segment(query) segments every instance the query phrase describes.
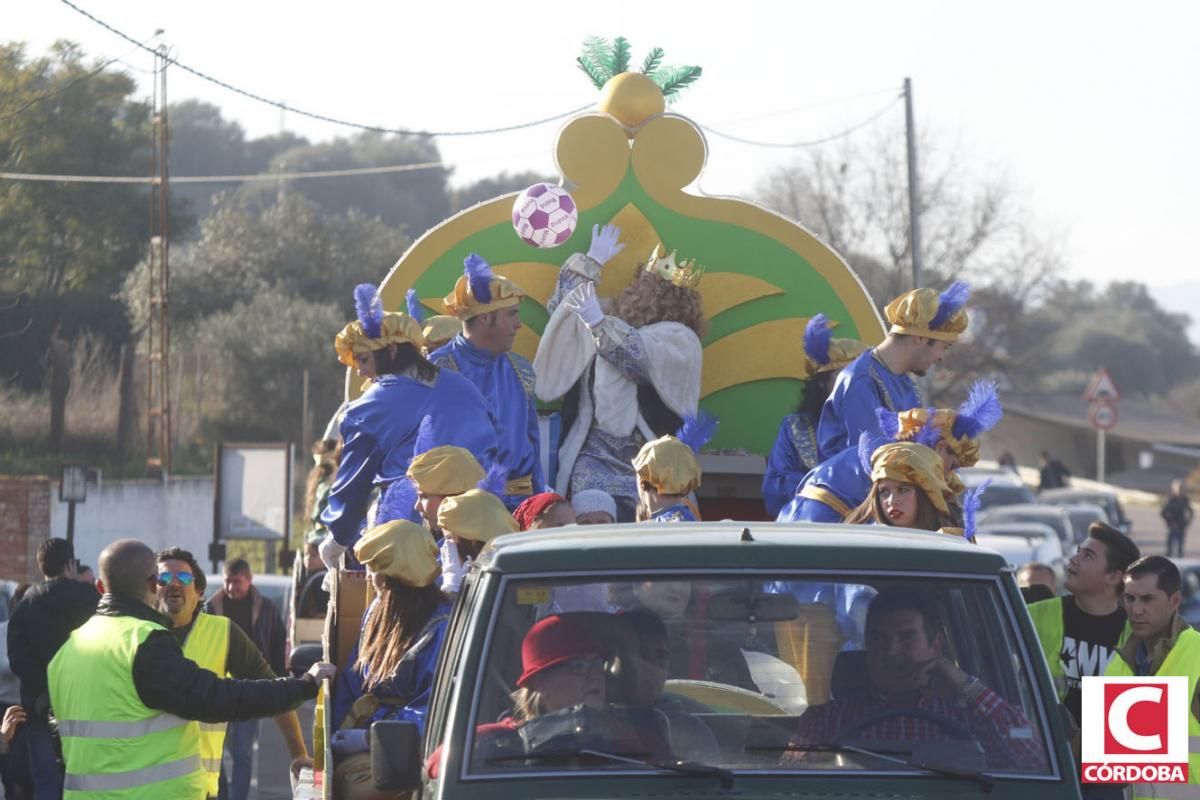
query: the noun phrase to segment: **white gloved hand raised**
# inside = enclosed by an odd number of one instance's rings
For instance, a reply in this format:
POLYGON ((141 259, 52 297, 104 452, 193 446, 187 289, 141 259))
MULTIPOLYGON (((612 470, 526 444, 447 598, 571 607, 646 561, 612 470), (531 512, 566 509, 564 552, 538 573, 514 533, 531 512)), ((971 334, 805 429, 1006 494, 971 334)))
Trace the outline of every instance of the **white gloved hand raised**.
POLYGON ((603 266, 624 249, 624 244, 619 242, 620 228, 612 224, 607 224, 602 228, 598 225, 593 225, 592 238, 591 244, 587 252, 587 256, 603 266))
POLYGON ((563 300, 562 304, 577 315, 589 328, 593 328, 601 323, 605 317, 597 298, 594 284, 588 281, 572 289, 563 300))
POLYGON ((328 571, 322 583, 322 587, 328 592, 332 586, 332 575, 337 571, 341 557, 347 548, 337 543, 331 532, 322 541, 318 548, 320 556, 328 571))
POLYGON ((442 575, 442 590, 447 593, 457 593, 461 585, 463 577, 466 573, 466 568, 460 557, 455 541, 448 536, 444 536, 440 549, 442 575))

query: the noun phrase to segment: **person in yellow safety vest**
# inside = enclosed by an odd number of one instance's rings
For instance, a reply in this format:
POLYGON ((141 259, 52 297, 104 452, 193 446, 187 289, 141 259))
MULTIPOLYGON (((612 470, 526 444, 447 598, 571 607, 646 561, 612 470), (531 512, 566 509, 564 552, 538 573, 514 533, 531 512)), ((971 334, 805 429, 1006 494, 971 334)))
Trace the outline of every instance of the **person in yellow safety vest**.
POLYGON ((1200 696, 1197 692, 1197 683, 1200 676, 1200 634, 1184 621, 1178 612, 1181 601, 1181 576, 1175 564, 1164 556, 1142 557, 1129 566, 1125 573, 1123 601, 1128 614, 1132 633, 1128 641, 1121 646, 1105 672, 1105 676, 1185 676, 1188 680, 1189 713, 1188 718, 1188 784, 1133 784, 1132 798, 1196 798, 1200 792, 1191 785, 1200 783, 1200 696))
POLYGON ((1088 531, 1088 537, 1068 559, 1064 587, 1072 594, 1032 603, 1028 608, 1060 699, 1069 711, 1078 728, 1081 723, 1081 679, 1086 676, 1101 676, 1120 645, 1128 638, 1130 631, 1125 612, 1120 602, 1125 571, 1140 555, 1138 547, 1123 533, 1101 522, 1093 522, 1088 531))
MULTIPOLYGON (((172 619, 171 633, 189 660, 221 677, 271 680, 277 677, 247 634, 227 617, 205 613, 200 606, 206 586, 206 576, 190 551, 177 547, 172 547, 158 552, 158 609, 172 619)), ((200 723, 200 755, 208 777, 208 797, 217 797, 226 725, 222 723, 200 723)), ((301 766, 312 766, 296 711, 288 710, 274 718, 292 757, 292 771, 296 774, 301 766)))
POLYGON ((99 588, 104 592, 95 615, 73 632, 51 661, 48 670, 50 703, 62 743, 66 800, 201 800, 207 796, 207 777, 201 763, 199 722, 219 722, 280 714, 315 696, 319 682, 333 674, 334 666, 319 662, 302 679, 250 680, 223 679, 190 661, 169 632, 171 621, 156 610, 158 574, 154 551, 140 541, 125 538, 108 546, 101 555, 99 588))

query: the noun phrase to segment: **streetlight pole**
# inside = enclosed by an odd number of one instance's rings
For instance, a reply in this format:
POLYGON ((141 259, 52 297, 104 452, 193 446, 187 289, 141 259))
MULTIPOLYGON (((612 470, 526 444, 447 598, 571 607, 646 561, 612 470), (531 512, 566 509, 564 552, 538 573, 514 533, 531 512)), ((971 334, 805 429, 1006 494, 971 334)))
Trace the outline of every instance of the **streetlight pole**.
POLYGON ((916 136, 913 108, 912 80, 906 77, 904 81, 904 93, 906 128, 908 189, 909 209, 910 244, 913 289, 920 288, 922 268, 921 245, 919 221, 920 210, 916 136))

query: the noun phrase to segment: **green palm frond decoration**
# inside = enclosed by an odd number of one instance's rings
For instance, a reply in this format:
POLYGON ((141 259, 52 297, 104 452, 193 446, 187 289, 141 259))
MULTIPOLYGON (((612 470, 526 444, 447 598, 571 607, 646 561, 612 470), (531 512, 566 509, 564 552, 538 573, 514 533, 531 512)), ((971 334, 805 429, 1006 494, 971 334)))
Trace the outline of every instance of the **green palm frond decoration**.
POLYGON ((614 76, 620 74, 629 70, 630 62, 630 51, 631 49, 629 41, 623 37, 618 36, 613 43, 612 52, 611 71, 614 76))
POLYGON ((678 93, 698 80, 702 73, 702 68, 697 66, 681 66, 677 67, 661 67, 652 79, 659 85, 668 101, 672 102, 678 97, 678 93))
POLYGON ((662 48, 655 47, 649 52, 644 61, 641 70, 642 74, 652 78, 661 64, 664 53, 662 48))
MULTIPOLYGON (((597 88, 601 88, 612 78, 630 70, 631 46, 627 38, 619 36, 611 42, 603 37, 591 36, 585 39, 583 52, 576 60, 581 69, 591 80, 597 88)), ((640 72, 658 85, 669 102, 674 102, 680 91, 692 84, 701 76, 702 70, 697 66, 664 66, 662 62, 664 55, 663 48, 654 47, 645 57, 640 72)))

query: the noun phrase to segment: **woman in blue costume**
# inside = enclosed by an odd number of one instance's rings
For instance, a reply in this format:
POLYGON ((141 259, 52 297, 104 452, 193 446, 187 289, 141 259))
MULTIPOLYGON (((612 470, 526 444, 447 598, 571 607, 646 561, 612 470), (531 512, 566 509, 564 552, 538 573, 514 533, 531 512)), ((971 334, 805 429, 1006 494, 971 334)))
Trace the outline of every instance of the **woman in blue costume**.
POLYGON ((668 435, 646 443, 631 462, 638 480, 639 498, 636 521, 669 522, 700 522, 700 513, 690 496, 701 484, 702 472, 696 458, 700 448, 715 434, 717 419, 702 412, 698 417, 688 417, 675 436, 668 435))
MULTIPOLYGON (((878 427, 885 438, 897 441, 917 440, 933 448, 943 461, 946 479, 958 495, 963 488, 954 473, 958 468, 974 466, 979 460, 979 436, 993 427, 1003 414, 994 383, 979 380, 971 387, 966 401, 957 409, 912 409, 898 414, 883 408, 876 410, 878 427)), ((865 499, 870 489, 871 482, 854 449, 849 449, 825 460, 803 478, 794 497, 777 517, 777 521, 841 522, 865 499)))
MULTIPOLYGON (((321 547, 322 557, 331 570, 344 550, 353 546, 360 536, 373 486, 382 490, 404 479, 422 420, 428 415, 438 441, 463 447, 473 453, 486 468, 497 456, 497 440, 485 399, 471 382, 451 371, 438 369, 421 355, 422 335, 419 324, 406 313, 384 312, 377 290, 372 284, 360 284, 355 291, 358 320, 347 325, 334 340, 339 360, 372 382, 358 399, 348 404, 339 427, 344 449, 321 521, 331 530, 321 547)), ((416 520, 416 512, 409 507, 400 516, 416 520)))
POLYGON ((817 453, 817 427, 822 407, 830 392, 837 373, 866 349, 862 343, 851 339, 832 340, 831 334, 832 327, 824 314, 816 314, 806 325, 804 340, 806 374, 801 402, 796 412, 785 417, 780 425, 776 440, 769 456, 762 486, 763 496, 768 514, 774 518, 794 496, 805 475, 820 463, 817 453))
POLYGON ((339 797, 373 797, 367 736, 371 723, 382 720, 397 720, 415 723, 423 731, 439 654, 445 635, 452 602, 438 587, 437 549, 428 531, 411 521, 393 518, 411 506, 412 487, 391 493, 380 509, 380 517, 390 520, 368 530, 353 548, 356 559, 363 564, 377 594, 365 613, 358 643, 350 658, 352 666, 341 674, 335 692, 334 719, 340 723, 331 741, 336 760, 333 773, 334 794, 339 797))
POLYGON ((817 433, 819 457, 823 460, 857 444, 860 434, 865 431, 877 433, 875 409, 882 407, 898 412, 921 406, 920 395, 910 375, 924 376, 931 367, 943 360, 968 323, 967 313, 963 308, 969 296, 969 288, 966 283, 956 282, 941 294, 931 289, 916 289, 898 297, 885 307, 885 316, 890 326, 884 342, 864 352, 840 372, 822 411, 817 433))
MULTIPOLYGON (((445 312, 462 322, 461 332, 446 344, 430 353, 429 359, 439 367, 460 373, 476 386, 489 403, 498 442, 498 461, 505 471, 504 504, 511 510, 526 498, 545 489, 540 453, 540 433, 534 389, 534 370, 529 361, 512 350, 516 335, 521 327, 520 304, 525 292, 511 280, 493 273, 486 261, 474 252, 464 260, 464 273, 443 301, 445 312)), ((486 469, 491 465, 475 454, 486 469)))

